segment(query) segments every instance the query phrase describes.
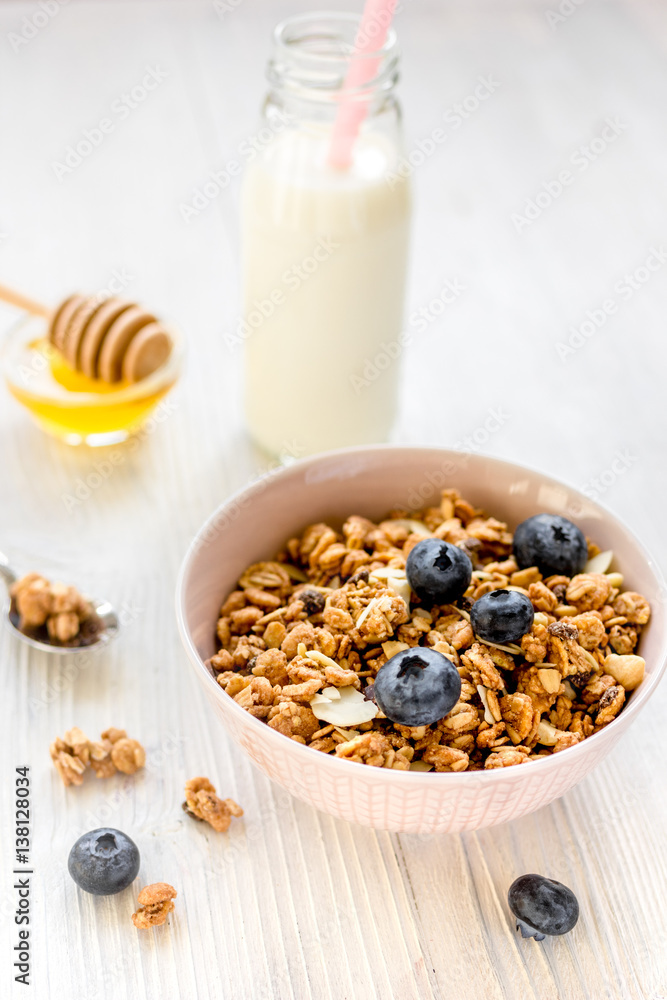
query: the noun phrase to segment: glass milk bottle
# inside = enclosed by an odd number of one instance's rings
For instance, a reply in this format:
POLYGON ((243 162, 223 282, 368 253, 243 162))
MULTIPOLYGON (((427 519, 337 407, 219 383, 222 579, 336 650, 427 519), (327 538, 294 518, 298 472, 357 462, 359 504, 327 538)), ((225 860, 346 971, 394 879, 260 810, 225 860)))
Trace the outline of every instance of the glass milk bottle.
POLYGON ((332 133, 359 23, 354 15, 327 13, 292 17, 277 26, 268 71, 270 90, 264 106, 264 121, 245 171, 242 196, 243 318, 239 330, 245 346, 246 415, 251 435, 259 445, 274 455, 306 455, 320 450, 387 440, 396 411, 411 200, 408 179, 399 177, 396 168, 401 157, 400 112, 394 93, 399 63, 395 34, 390 31, 383 47, 375 52, 371 79, 351 93, 351 100, 361 102, 363 122, 351 150, 349 167, 331 166, 332 133))

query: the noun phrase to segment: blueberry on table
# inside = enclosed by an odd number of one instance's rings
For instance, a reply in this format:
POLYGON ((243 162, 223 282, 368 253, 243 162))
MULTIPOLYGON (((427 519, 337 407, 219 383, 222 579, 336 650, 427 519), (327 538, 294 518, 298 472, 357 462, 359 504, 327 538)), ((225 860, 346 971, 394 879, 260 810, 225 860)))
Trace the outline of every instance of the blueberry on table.
POLYGON ((528 596, 518 591, 506 589, 498 589, 481 596, 473 605, 470 612, 470 622, 474 632, 481 640, 499 644, 520 642, 523 635, 530 631, 534 618, 534 608, 528 596))
POLYGON ((516 879, 509 888, 508 901, 510 909, 517 919, 517 930, 520 930, 523 937, 533 937, 537 940, 542 940, 545 936, 561 935, 567 933, 576 925, 579 915, 579 906, 575 894, 566 886, 559 882, 537 874, 525 874, 516 879))
POLYGON ((577 526, 562 516, 543 513, 527 519, 518 526, 514 534, 514 554, 520 569, 536 565, 545 577, 556 575, 574 576, 584 569, 588 555, 588 548, 585 536, 577 526))
POLYGON ((117 893, 128 887, 137 876, 140 864, 140 854, 136 845, 124 832, 111 828, 100 828, 88 832, 81 836, 72 847, 68 860, 68 869, 72 878, 83 890, 96 895, 109 895, 117 893))
POLYGON ((429 538, 418 542, 409 553, 406 564, 406 577, 413 591, 426 604, 445 604, 453 602, 462 596, 470 584, 473 569, 470 557, 460 548, 437 538, 429 538))
POLYGON ((395 654, 379 670, 373 685, 373 699, 381 710, 392 722, 412 727, 432 724, 447 715, 459 699, 461 688, 461 678, 454 664, 442 654, 428 647, 414 647, 395 654))

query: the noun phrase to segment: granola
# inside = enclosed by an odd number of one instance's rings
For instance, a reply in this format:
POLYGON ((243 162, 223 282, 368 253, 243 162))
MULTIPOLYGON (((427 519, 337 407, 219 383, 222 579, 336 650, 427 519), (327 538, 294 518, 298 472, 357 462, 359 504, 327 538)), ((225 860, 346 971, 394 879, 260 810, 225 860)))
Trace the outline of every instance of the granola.
MULTIPOLYGON (((590 565, 574 576, 543 576, 537 567, 519 568, 513 556, 513 536, 506 523, 486 515, 452 489, 443 490, 440 503, 415 513, 395 509, 379 524, 353 513, 339 530, 325 523, 310 524, 271 561, 255 563, 246 570, 222 605, 216 628, 220 648, 207 664, 220 685, 241 707, 278 732, 317 751, 372 767, 458 772, 520 765, 572 747, 612 722, 644 675, 644 659, 635 652, 651 611, 645 596, 623 588, 623 578, 619 572, 599 572, 598 548, 589 541, 590 565), (461 676, 460 700, 444 718, 429 726, 407 727, 389 721, 373 701, 373 682, 379 670, 395 653, 417 646, 431 647, 451 659, 461 676), (406 558, 417 543, 432 536, 462 547, 473 561, 473 578, 465 595, 452 605, 425 606, 411 591, 405 575, 406 558), (534 623, 518 646, 500 647, 475 636, 468 611, 483 594, 510 586, 528 595, 535 612, 534 623)), ((189 781, 185 808, 200 819, 217 812, 219 800, 207 779, 189 781)), ((220 819, 226 830, 230 817, 220 819)))
POLYGON ((234 800, 229 798, 222 800, 216 795, 216 790, 207 777, 196 777, 186 782, 185 789, 185 801, 182 806, 183 810, 193 818, 206 822, 218 832, 227 832, 231 823, 232 817, 239 817, 243 815, 243 810, 234 800))
POLYGON ((10 618, 17 628, 32 638, 60 646, 75 647, 88 645, 96 641, 103 626, 90 601, 81 595, 76 588, 59 582, 53 583, 38 573, 29 573, 14 583, 10 589, 10 618))
POLYGON ((61 778, 66 786, 83 784, 85 770, 89 767, 95 772, 97 778, 111 777, 118 771, 128 774, 133 774, 144 766, 146 758, 145 750, 139 742, 133 739, 128 739, 125 730, 110 728, 102 733, 99 741, 91 741, 77 726, 65 733, 64 738, 58 738, 50 745, 50 755, 61 778))
POLYGON ((161 882, 152 884, 143 888, 140 892, 138 898, 139 905, 137 910, 132 916, 133 925, 139 929, 146 929, 164 924, 167 920, 168 914, 175 909, 173 901, 178 892, 170 884, 161 882))

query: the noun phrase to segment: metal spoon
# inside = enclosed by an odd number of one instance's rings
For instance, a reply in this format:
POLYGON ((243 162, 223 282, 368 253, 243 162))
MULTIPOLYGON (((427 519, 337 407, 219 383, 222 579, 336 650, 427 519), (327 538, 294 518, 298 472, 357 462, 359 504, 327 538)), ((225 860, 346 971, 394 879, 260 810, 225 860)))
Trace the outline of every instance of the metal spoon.
POLYGON ((5 624, 18 639, 32 647, 51 654, 76 654, 99 649, 107 644, 117 635, 120 625, 117 613, 109 602, 92 599, 91 603, 95 613, 102 622, 102 627, 94 641, 82 646, 73 646, 57 645, 34 638, 24 633, 15 625, 10 616, 11 601, 9 597, 9 589, 19 578, 10 565, 5 555, 0 552, 0 574, 7 586, 8 598, 3 608, 2 615, 5 624))

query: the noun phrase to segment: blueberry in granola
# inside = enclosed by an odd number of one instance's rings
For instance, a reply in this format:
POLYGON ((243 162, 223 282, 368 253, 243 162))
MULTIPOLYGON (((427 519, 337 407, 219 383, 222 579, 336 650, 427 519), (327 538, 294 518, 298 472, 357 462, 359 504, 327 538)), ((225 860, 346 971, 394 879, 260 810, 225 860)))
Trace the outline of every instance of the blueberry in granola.
POLYGON ((567 933, 576 925, 579 915, 579 905, 575 894, 566 886, 559 882, 537 874, 525 874, 516 879, 510 887, 508 894, 508 904, 517 921, 517 930, 520 930, 523 937, 533 937, 537 940, 543 940, 546 935, 561 935, 567 933))
POLYGON ((480 597, 473 605, 470 612, 470 623, 476 635, 484 641, 498 644, 517 643, 532 628, 534 617, 533 604, 528 596, 518 591, 507 589, 496 589, 480 597))
POLYGON ((587 560, 588 548, 585 536, 577 526, 563 516, 543 513, 531 517, 519 524, 514 534, 514 555, 520 568, 537 566, 544 577, 563 575, 571 577, 583 571, 587 560))
POLYGON ((436 538, 428 538, 416 544, 408 556, 406 564, 406 577, 413 591, 426 605, 444 604, 455 601, 463 595, 470 584, 473 569, 471 559, 460 547, 436 538))
POLYGON ((100 828, 88 832, 81 836, 72 847, 68 860, 68 870, 74 881, 85 891, 97 895, 110 895, 122 891, 132 883, 138 874, 140 863, 140 855, 136 844, 122 831, 111 828, 100 828))
POLYGON ((461 678, 455 666, 450 659, 432 648, 420 647, 400 651, 388 660, 379 670, 373 686, 373 699, 388 719, 398 724, 413 727, 429 725, 445 717, 457 702, 461 691, 461 678))

